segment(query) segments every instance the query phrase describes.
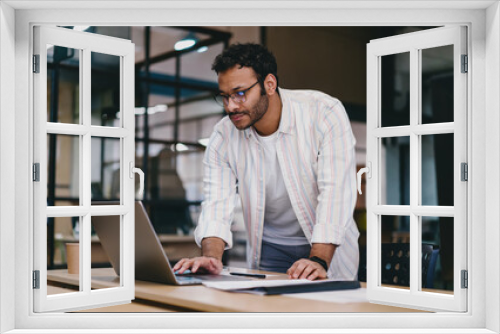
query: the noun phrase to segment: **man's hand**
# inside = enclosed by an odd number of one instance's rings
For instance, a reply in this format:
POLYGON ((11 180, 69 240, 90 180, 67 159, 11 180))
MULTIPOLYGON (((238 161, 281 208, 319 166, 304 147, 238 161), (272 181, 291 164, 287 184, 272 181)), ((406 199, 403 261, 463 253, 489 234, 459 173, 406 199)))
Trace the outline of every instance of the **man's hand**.
POLYGON ((188 269, 193 273, 221 274, 223 267, 222 261, 213 257, 200 256, 202 257, 189 258, 185 258, 176 263, 173 269, 174 272, 178 271, 179 274, 183 274, 188 269))
MULTIPOLYGON (((287 271, 287 273, 291 279, 306 279, 310 280, 321 279, 327 278, 327 272, 322 265, 316 262, 312 261, 308 259, 300 259, 293 264, 287 271)), ((324 260, 328 264, 330 264, 337 246, 333 244, 313 243, 311 248, 310 257, 316 256, 324 260)))
POLYGON ((306 279, 310 280, 321 279, 327 278, 327 273, 323 267, 319 263, 312 261, 308 259, 300 259, 293 264, 287 271, 290 279, 306 279))
POLYGON ((225 242, 221 239, 216 237, 209 237, 202 240, 202 252, 203 256, 192 258, 185 258, 176 263, 173 268, 174 272, 178 271, 179 274, 183 274, 188 269, 193 273, 221 274, 223 267, 221 259, 224 251, 225 242))

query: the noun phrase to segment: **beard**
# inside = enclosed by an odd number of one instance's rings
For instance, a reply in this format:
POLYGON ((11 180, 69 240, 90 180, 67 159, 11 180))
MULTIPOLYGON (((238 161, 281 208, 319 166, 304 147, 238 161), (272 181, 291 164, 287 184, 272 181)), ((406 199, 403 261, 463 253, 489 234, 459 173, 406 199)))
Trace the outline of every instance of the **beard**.
POLYGON ((247 115, 250 119, 249 123, 244 125, 239 126, 233 122, 233 125, 239 130, 245 130, 252 126, 260 120, 261 120, 267 111, 269 104, 269 97, 265 94, 260 96, 260 98, 255 105, 248 109, 230 113, 229 116, 230 117, 234 115, 247 115))

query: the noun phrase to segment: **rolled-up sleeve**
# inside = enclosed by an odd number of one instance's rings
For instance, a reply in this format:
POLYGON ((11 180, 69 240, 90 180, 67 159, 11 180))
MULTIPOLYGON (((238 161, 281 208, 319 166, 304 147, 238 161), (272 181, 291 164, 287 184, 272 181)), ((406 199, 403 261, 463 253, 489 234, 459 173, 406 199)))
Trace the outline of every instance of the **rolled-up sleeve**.
POLYGON ((204 171, 204 199, 202 203, 202 209, 195 232, 195 239, 197 244, 201 247, 201 242, 203 238, 212 237, 218 237, 225 241, 226 245, 225 249, 231 248, 233 243, 231 229, 236 198, 236 190, 237 180, 235 175, 229 164, 228 157, 228 144, 221 132, 216 130, 212 134, 203 159, 204 171))
POLYGON ((329 243, 339 245, 344 243, 346 231, 354 221, 352 217, 356 201, 356 179, 355 170, 356 166, 355 147, 355 141, 348 117, 342 104, 338 101, 330 105, 326 105, 327 111, 322 114, 323 119, 319 119, 322 125, 323 134, 318 155, 318 200, 316 220, 312 236, 311 243, 329 243))

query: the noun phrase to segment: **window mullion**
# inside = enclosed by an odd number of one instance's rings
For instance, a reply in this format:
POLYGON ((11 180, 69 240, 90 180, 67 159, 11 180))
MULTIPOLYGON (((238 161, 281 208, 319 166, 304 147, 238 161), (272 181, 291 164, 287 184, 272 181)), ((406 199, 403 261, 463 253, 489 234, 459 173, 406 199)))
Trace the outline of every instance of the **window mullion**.
POLYGON ((82 172, 81 177, 81 185, 82 193, 81 200, 84 207, 90 209, 83 217, 83 222, 81 232, 81 254, 80 269, 83 292, 90 293, 91 289, 91 217, 90 213, 91 197, 91 135, 90 131, 91 119, 91 52, 87 47, 83 51, 81 71, 81 95, 82 111, 81 115, 82 119, 82 125, 87 129, 86 133, 82 135, 82 151, 81 168, 82 172))
MULTIPOLYGON (((419 182, 420 177, 419 158, 419 136, 414 133, 413 129, 419 124, 419 104, 421 92, 420 91, 420 76, 419 49, 413 48, 410 52, 410 126, 412 130, 410 134, 410 207, 414 207, 418 205, 418 199, 420 191, 419 182)), ((410 218, 410 290, 412 294, 418 292, 418 278, 420 275, 419 261, 420 239, 418 231, 418 217, 411 211, 410 218)))
MULTIPOLYGON (((134 95, 133 91, 134 83, 134 65, 134 58, 129 55, 120 58, 120 64, 122 80, 121 79, 120 111, 123 116, 121 119, 121 127, 130 134, 121 140, 122 154, 121 165, 121 204, 127 209, 128 214, 121 217, 121 238, 122 242, 121 257, 124 262, 121 267, 123 280, 122 281, 123 286, 128 290, 133 299, 135 286, 134 275, 135 270, 134 265, 135 243, 134 229, 134 202, 135 198, 134 175, 131 176, 131 164, 135 166, 135 138, 134 134, 135 126, 135 118, 133 109, 134 103, 134 95), (130 261, 124 261, 126 259, 133 259, 130 261)), ((130 45, 131 50, 130 54, 134 55, 134 46, 130 45)))
POLYGON ((83 202, 82 205, 90 208, 91 202, 91 132, 90 134, 91 117, 91 53, 89 49, 84 49, 83 53, 81 71, 82 82, 81 80, 82 125, 88 130, 82 136, 83 147, 82 148, 82 176, 81 178, 83 183, 81 188, 83 192, 81 197, 83 202))
MULTIPOLYGON (((40 172, 40 181, 33 184, 33 192, 39 195, 34 197, 34 236, 39 240, 47 241, 47 218, 46 214, 47 204, 47 159, 47 121, 47 65, 46 42, 38 30, 34 33, 38 36, 35 39, 35 50, 40 56, 40 73, 34 76, 34 104, 40 107, 40 112, 34 112, 34 130, 35 136, 33 146, 34 162, 39 162, 41 167, 40 172)), ((47 278, 47 248, 46 243, 35 243, 33 255, 35 270, 40 270, 40 282, 46 282, 47 278)), ((35 291, 35 302, 37 307, 44 308, 45 296, 47 296, 47 286, 44 284, 40 284, 40 289, 35 291)))
POLYGON ((463 162, 468 162, 467 149, 467 117, 466 119, 468 101, 467 100, 467 74, 461 72, 459 64, 461 63, 461 55, 467 54, 466 35, 466 29, 462 28, 459 35, 456 39, 454 52, 455 70, 454 97, 455 95, 454 108, 455 129, 454 166, 454 184, 455 190, 454 201, 455 205, 454 236, 454 292, 455 296, 462 296, 463 304, 463 308, 466 309, 466 303, 467 289, 461 289, 461 282, 460 271, 468 269, 466 248, 467 242, 467 205, 457 205, 457 203, 467 203, 467 186, 468 182, 461 181, 460 176, 461 171, 459 166, 463 162))

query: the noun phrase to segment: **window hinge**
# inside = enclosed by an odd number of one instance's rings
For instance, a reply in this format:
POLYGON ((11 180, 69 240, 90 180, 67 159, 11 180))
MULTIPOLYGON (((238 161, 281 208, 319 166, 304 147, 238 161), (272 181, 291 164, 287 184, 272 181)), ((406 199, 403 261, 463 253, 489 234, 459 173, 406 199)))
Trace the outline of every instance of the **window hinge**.
POLYGON ((461 163, 461 181, 468 181, 468 164, 466 163, 461 163))
POLYGON ((33 273, 33 289, 40 289, 40 271, 38 270, 34 270, 33 273))
POLYGON ((40 181, 40 164, 38 163, 34 163, 33 166, 33 181, 38 182, 40 181))
POLYGON ((468 56, 466 55, 461 55, 461 73, 468 73, 468 56))
POLYGON ((40 73, 40 55, 35 54, 34 56, 33 54, 33 73, 40 73))
POLYGON ((467 289, 468 287, 468 271, 466 270, 462 270, 461 273, 461 288, 463 289, 467 289))

